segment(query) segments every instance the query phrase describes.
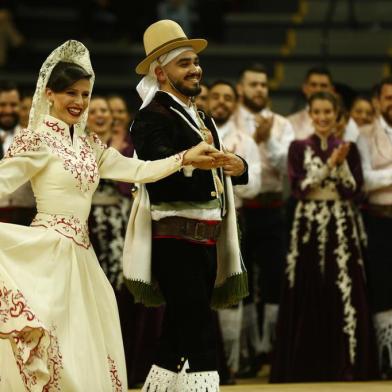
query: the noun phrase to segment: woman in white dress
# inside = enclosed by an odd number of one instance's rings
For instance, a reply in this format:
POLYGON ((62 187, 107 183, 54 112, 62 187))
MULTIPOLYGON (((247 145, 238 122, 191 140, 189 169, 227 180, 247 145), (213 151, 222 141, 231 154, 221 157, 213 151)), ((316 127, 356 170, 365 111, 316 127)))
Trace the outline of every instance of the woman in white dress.
POLYGON ((35 391, 92 392, 127 391, 125 363, 117 308, 113 291, 100 266, 90 244, 86 223, 90 209, 92 196, 101 177, 126 182, 153 182, 173 173, 186 164, 200 165, 217 164, 221 158, 213 147, 203 143, 187 151, 159 161, 147 162, 125 157, 112 148, 107 148, 96 135, 85 131, 87 113, 94 77, 87 49, 78 41, 68 41, 51 53, 41 68, 31 111, 28 128, 19 133, 0 164, 0 199, 30 179, 35 194, 38 213, 30 227, 0 223, 0 391, 9 392, 35 391))

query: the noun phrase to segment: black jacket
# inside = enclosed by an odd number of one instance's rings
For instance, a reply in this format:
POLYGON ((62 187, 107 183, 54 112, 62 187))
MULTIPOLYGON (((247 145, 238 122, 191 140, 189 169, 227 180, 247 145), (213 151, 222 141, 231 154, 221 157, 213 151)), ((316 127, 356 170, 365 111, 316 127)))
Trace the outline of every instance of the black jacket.
MULTIPOLYGON (((154 160, 164 158, 192 147, 199 143, 202 139, 179 114, 171 109, 171 107, 182 113, 190 123, 197 127, 193 120, 183 108, 167 94, 158 91, 151 103, 137 113, 132 128, 131 135, 135 149, 139 158, 145 160, 154 160)), ((215 198, 214 192, 215 190, 211 171, 195 169, 191 177, 185 177, 182 171, 173 174, 155 183, 147 184, 150 199, 151 203, 179 201, 186 201, 205 202, 215 198)), ((204 123, 212 133, 214 144, 218 149, 220 145, 217 132, 210 118, 205 116, 204 123)), ((246 184, 248 180, 247 165, 245 161, 246 171, 240 177, 232 177, 233 185, 246 184)), ((219 170, 221 176, 223 171, 219 170)))

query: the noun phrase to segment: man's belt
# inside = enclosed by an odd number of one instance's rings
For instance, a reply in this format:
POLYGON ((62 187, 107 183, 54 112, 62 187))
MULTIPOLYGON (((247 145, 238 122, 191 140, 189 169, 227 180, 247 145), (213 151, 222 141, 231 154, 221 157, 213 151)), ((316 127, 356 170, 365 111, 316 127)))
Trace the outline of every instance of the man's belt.
POLYGON ((366 210, 372 215, 385 218, 391 218, 392 220, 392 205, 384 205, 372 204, 368 204, 366 210))
POLYGON ((216 243, 220 232, 221 225, 221 221, 211 221, 191 219, 182 217, 167 217, 161 219, 158 221, 152 221, 152 234, 153 238, 176 238, 204 244, 211 244, 216 243))
POLYGON ((243 207, 248 208, 275 208, 283 206, 283 194, 280 192, 263 192, 258 195, 253 199, 243 199, 243 207))

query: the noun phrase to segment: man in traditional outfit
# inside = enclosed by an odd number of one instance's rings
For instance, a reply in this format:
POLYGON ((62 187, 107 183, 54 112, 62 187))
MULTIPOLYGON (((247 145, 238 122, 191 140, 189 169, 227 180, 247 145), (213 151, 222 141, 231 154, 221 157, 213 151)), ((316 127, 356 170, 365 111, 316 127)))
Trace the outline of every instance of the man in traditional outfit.
POLYGON ((237 86, 240 99, 240 103, 233 118, 237 127, 252 137, 258 146, 262 165, 262 182, 261 191, 255 198, 244 200, 245 232, 244 256, 254 268, 248 268, 250 280, 254 279, 252 270, 258 268, 258 286, 244 302, 243 340, 249 342, 249 353, 254 352, 256 356, 255 362, 248 371, 243 371, 253 377, 259 368, 257 357, 263 356, 271 351, 274 329, 277 319, 282 270, 285 256, 285 241, 283 209, 283 178, 286 173, 286 161, 289 144, 294 138, 293 130, 288 120, 268 108, 269 99, 268 76, 265 67, 260 64, 255 64, 242 70, 237 86), (254 302, 256 292, 260 298, 260 319, 262 323, 262 341, 258 335, 258 329, 259 323, 254 302))
MULTIPOLYGON (((208 166, 195 168, 191 165, 152 186, 139 187, 133 206, 124 251, 124 274, 136 300, 148 304, 166 302, 166 307, 160 344, 155 362, 147 378, 143 390, 187 391, 198 389, 205 391, 217 391, 219 387, 219 377, 217 371, 215 342, 210 305, 218 306, 228 306, 237 302, 247 294, 247 281, 240 255, 232 184, 245 184, 248 179, 247 164, 243 159, 232 153, 220 153, 219 168, 208 166), (152 236, 152 242, 148 242, 148 236, 152 236)), ((207 41, 200 39, 188 39, 179 25, 171 20, 161 20, 148 27, 143 35, 146 58, 135 68, 138 74, 145 75, 137 88, 143 103, 133 122, 131 134, 138 157, 150 160, 187 149, 204 140, 221 149, 218 134, 211 119, 202 112, 198 112, 193 103, 193 99, 200 91, 199 85, 202 73, 197 54, 207 46, 207 41)))
MULTIPOLYGON (((21 100, 19 91, 16 85, 10 82, 0 82, 0 159, 3 157, 14 139, 15 134, 21 130, 19 123, 19 113, 21 100)), ((25 225, 29 225, 35 213, 35 201, 30 183, 26 183, 20 187, 14 192, 4 198, 0 199, 0 222, 5 222, 25 225)))
POLYGON ((392 270, 392 243, 388 235, 392 232, 392 77, 383 80, 379 86, 379 102, 380 114, 372 124, 361 128, 360 136, 357 143, 361 156, 365 182, 365 190, 368 196, 367 222, 368 236, 368 277, 370 298, 374 314, 373 318, 378 340, 379 354, 382 377, 392 379, 392 286, 391 282, 392 270))

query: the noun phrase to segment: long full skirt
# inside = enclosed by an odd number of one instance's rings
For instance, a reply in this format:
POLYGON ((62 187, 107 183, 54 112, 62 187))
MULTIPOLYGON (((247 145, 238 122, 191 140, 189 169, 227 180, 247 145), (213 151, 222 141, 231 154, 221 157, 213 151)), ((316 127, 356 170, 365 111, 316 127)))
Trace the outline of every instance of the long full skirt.
POLYGON ((91 246, 86 248, 50 228, 38 227, 25 227, 9 224, 0 224, 0 392, 38 391, 107 392, 111 391, 122 392, 127 390, 126 373, 120 325, 116 302, 113 290, 99 264, 91 246))
POLYGON ((335 381, 362 380, 377 378, 377 361, 375 343, 367 297, 366 284, 360 240, 356 223, 356 218, 349 201, 299 201, 296 207, 291 233, 291 242, 285 268, 284 283, 277 332, 276 352, 274 357, 271 378, 272 382, 335 381))

